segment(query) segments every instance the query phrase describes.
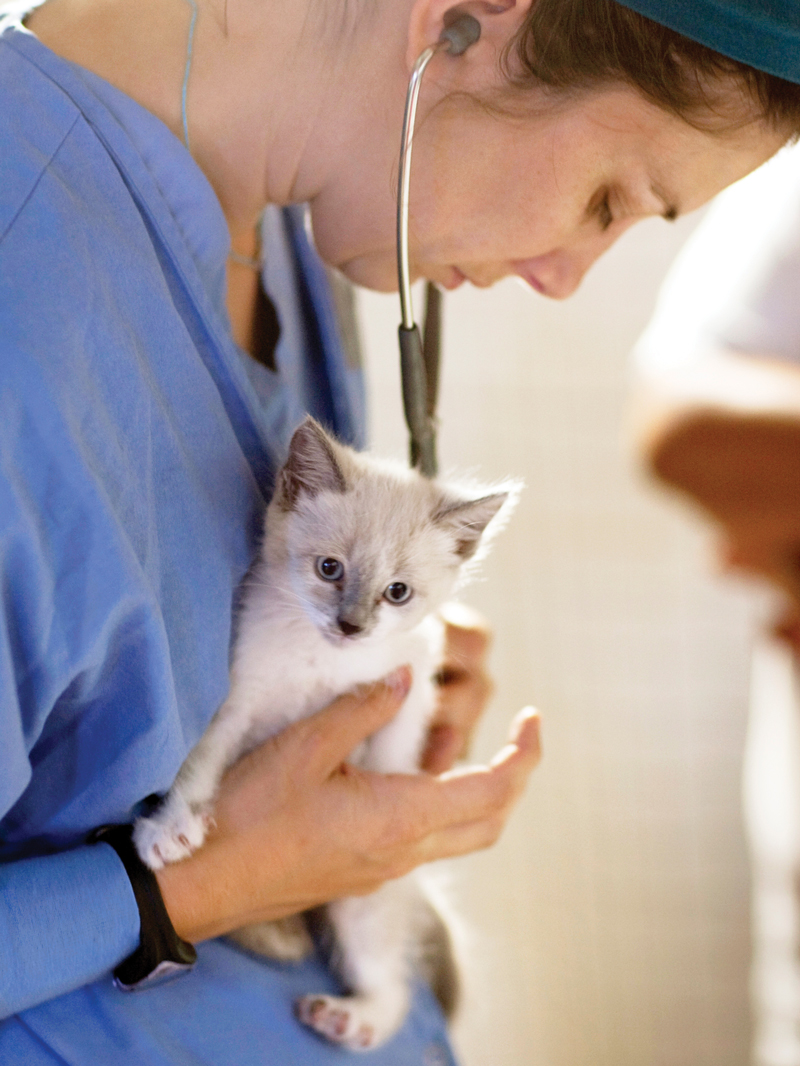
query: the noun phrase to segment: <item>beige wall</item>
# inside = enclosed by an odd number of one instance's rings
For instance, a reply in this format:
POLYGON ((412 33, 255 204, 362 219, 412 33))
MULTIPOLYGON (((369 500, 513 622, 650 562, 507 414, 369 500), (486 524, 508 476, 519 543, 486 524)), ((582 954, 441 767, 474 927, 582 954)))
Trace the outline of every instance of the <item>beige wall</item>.
MULTIPOLYGON (((452 891, 471 931, 470 993, 456 1033, 465 1066, 742 1066, 747 1060, 748 879, 739 812, 739 780, 754 602, 749 591, 709 576, 706 535, 685 512, 641 482, 632 469, 623 441, 628 351, 648 317, 660 279, 694 221, 669 226, 658 219, 634 230, 597 266, 578 295, 564 304, 550 303, 509 281, 486 293, 467 289, 447 297, 441 448, 442 465, 479 470, 488 478, 516 474, 527 481, 523 502, 469 598, 495 623, 497 695, 475 749, 484 758, 502 743, 508 719, 519 706, 534 701, 544 712, 545 761, 499 847, 452 865, 452 891)), ((362 305, 371 378, 373 439, 379 452, 404 455, 396 362, 396 298, 364 295, 362 305)))

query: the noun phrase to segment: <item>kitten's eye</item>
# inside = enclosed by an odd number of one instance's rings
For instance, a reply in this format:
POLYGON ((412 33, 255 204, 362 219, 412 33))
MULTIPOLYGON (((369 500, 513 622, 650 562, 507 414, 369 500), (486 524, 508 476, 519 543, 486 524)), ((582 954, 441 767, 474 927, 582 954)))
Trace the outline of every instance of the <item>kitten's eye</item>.
POLYGON ((319 576, 324 580, 333 582, 341 579, 344 573, 344 565, 338 560, 331 557, 319 557, 316 561, 316 569, 319 576))
POLYGON ((384 598, 391 603, 397 605, 407 602, 410 598, 412 594, 412 589, 404 583, 400 582, 393 582, 388 586, 384 592, 384 598))

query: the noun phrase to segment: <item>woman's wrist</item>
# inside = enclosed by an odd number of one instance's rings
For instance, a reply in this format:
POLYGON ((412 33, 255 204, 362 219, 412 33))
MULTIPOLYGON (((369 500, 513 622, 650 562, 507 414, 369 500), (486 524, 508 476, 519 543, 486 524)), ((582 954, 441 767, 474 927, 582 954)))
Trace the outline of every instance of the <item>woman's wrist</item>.
POLYGON ((99 827, 89 837, 91 843, 103 842, 115 851, 127 874, 139 913, 139 945, 114 968, 115 985, 123 991, 133 991, 161 982, 193 967, 197 957, 193 945, 178 935, 173 926, 154 874, 141 859, 133 842, 133 826, 129 824, 111 824, 99 827))
POLYGON ((261 877, 255 876, 251 863, 241 863, 237 848, 227 846, 229 841, 209 841, 188 859, 165 866, 155 874, 167 912, 178 935, 194 944, 226 934, 247 924, 285 916, 304 908, 276 902, 271 909, 268 902, 269 887, 261 877))
POLYGON ((197 943, 229 932, 233 926, 228 926, 218 899, 213 870, 206 870, 205 857, 201 851, 185 861, 166 866, 154 873, 168 914, 178 935, 191 943, 197 943))

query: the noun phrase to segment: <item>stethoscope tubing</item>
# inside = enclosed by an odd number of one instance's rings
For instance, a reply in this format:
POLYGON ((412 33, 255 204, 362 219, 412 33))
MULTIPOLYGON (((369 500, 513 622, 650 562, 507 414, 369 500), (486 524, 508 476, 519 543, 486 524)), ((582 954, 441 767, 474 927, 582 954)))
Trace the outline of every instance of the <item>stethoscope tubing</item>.
POLYGON ((437 51, 445 49, 453 56, 459 56, 480 38, 481 25, 473 16, 453 10, 439 39, 420 54, 411 72, 406 98, 401 139, 397 202, 397 259, 398 281, 401 309, 401 322, 398 330, 404 410, 410 436, 410 463, 426 477, 434 478, 438 470, 436 455, 435 413, 438 384, 440 327, 440 294, 432 284, 428 283, 428 308, 424 348, 414 317, 411 289, 408 242, 410 173, 416 115, 422 77, 427 66, 437 51))
POLYGON ((429 381, 438 375, 439 350, 425 352, 419 330, 414 318, 411 290, 408 243, 410 174, 416 115, 422 76, 430 60, 446 42, 441 41, 422 52, 412 69, 406 100, 401 138, 401 150, 398 181, 397 214, 397 253, 398 285, 401 308, 401 322, 398 331, 404 411, 410 435, 410 462, 412 467, 418 467, 423 476, 433 479, 438 471, 435 435, 435 418, 429 381), (426 361, 426 355, 433 361, 430 366, 426 361))
POLYGON ((402 327, 408 331, 415 326, 411 293, 408 247, 409 200, 411 162, 417 107, 422 77, 429 62, 442 45, 438 43, 427 48, 418 58, 411 73, 405 107, 401 138, 401 150, 398 183, 397 236, 397 263, 402 327))

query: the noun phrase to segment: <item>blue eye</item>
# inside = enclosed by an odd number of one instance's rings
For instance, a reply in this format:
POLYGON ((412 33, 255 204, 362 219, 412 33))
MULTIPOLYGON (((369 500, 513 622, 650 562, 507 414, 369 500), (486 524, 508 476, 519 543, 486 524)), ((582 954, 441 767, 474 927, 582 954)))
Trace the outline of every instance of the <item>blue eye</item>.
POLYGON ((318 574, 323 580, 333 582, 340 580, 344 574, 344 566, 339 560, 331 557, 319 557, 316 561, 316 570, 318 574))
POLYGON ((385 599, 392 604, 397 605, 403 604, 411 598, 412 590, 409 586, 402 582, 392 582, 386 589, 383 594, 385 599))

